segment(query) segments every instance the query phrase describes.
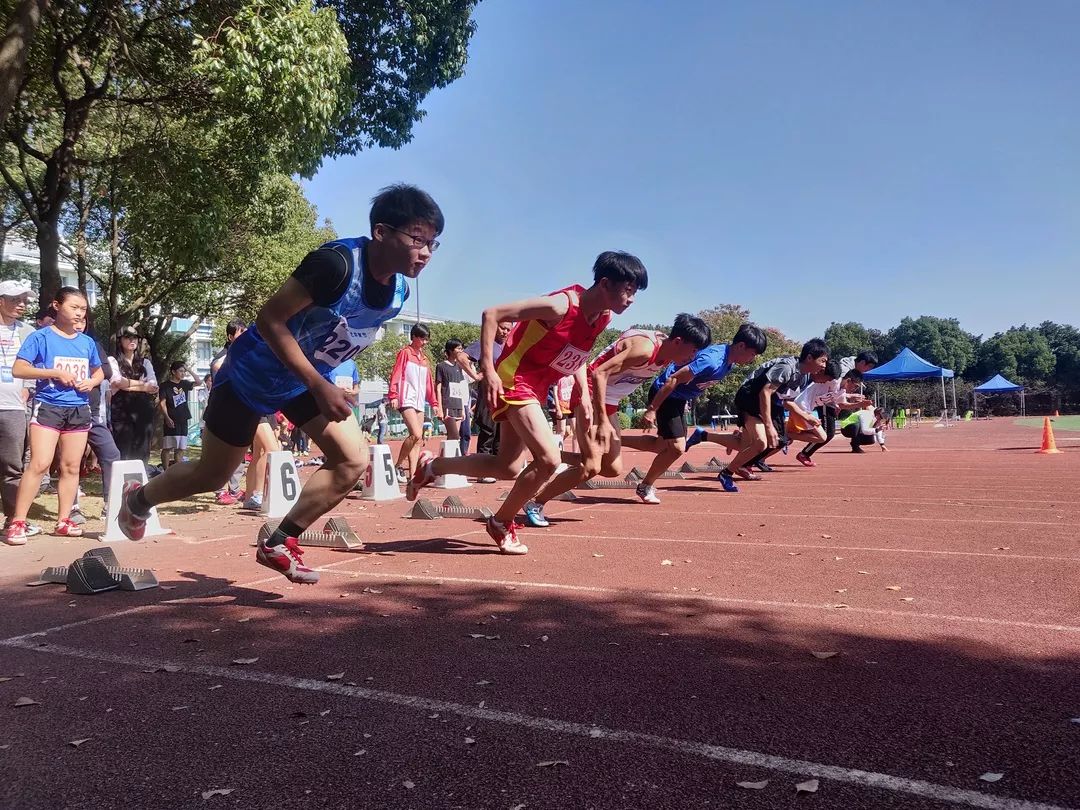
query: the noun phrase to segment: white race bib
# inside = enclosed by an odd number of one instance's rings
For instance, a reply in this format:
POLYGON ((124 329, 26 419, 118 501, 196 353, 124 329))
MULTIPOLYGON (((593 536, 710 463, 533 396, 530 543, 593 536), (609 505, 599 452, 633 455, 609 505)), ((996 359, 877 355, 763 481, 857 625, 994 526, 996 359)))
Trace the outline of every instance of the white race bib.
POLYGON ((564 375, 572 375, 585 363, 588 357, 588 351, 580 349, 572 344, 567 344, 557 357, 550 363, 550 367, 559 371, 564 375))
POLYGON ((372 344, 378 331, 378 327, 356 328, 350 327, 345 318, 341 318, 327 337, 322 345, 315 351, 314 359, 335 367, 354 357, 358 353, 372 344))
POLYGON ((353 387, 353 381, 351 376, 334 376, 334 382, 335 386, 348 391, 351 391, 353 387))
POLYGON ((70 373, 74 376, 76 382, 80 382, 86 380, 89 375, 89 362, 88 358, 82 357, 75 357, 55 356, 53 369, 66 371, 70 373))

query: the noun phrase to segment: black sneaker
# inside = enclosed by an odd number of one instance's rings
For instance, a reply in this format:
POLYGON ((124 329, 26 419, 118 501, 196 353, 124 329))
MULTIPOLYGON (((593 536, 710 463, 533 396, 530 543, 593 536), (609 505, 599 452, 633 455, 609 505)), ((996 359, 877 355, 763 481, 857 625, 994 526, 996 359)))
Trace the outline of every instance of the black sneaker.
POLYGON ((851 452, 856 453, 865 453, 865 450, 860 446, 853 446, 851 452))
POLYGON ((758 470, 762 472, 767 473, 774 472, 774 468, 773 468, 763 461, 756 461, 752 466, 758 470))

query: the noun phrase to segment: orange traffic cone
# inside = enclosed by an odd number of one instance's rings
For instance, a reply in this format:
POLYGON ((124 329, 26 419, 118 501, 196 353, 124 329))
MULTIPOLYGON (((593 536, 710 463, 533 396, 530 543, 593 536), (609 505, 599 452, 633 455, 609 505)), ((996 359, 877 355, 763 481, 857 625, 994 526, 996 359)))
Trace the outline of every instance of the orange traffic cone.
POLYGON ((1041 448, 1036 452, 1039 454, 1057 454, 1063 452, 1057 448, 1052 428, 1050 417, 1044 417, 1043 434, 1041 448))

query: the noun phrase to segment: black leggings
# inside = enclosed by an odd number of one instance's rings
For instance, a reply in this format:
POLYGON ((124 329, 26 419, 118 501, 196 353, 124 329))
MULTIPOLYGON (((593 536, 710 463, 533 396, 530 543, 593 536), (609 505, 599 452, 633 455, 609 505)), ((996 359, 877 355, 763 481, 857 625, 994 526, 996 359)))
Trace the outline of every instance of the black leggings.
POLYGON ((875 439, 873 434, 867 435, 862 433, 859 424, 845 426, 841 431, 842 435, 850 440, 851 446, 853 450, 861 446, 870 445, 875 444, 875 439))
POLYGON ((830 442, 834 437, 836 430, 836 411, 832 408, 828 406, 821 406, 815 409, 817 414, 826 433, 826 438, 824 442, 816 444, 808 444, 802 452, 804 456, 809 457, 813 455, 816 451, 830 442))

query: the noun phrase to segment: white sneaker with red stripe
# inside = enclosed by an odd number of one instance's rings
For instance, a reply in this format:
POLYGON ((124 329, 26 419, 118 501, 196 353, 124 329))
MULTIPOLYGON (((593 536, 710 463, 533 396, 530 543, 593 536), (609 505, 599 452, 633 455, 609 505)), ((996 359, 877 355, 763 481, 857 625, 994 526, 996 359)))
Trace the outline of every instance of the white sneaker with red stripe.
POLYGON ((290 536, 284 543, 272 546, 267 546, 264 541, 259 543, 256 555, 257 562, 282 574, 292 582, 303 584, 316 584, 319 580, 319 573, 303 563, 302 559, 303 551, 300 547, 296 538, 290 536))
POLYGON ((13 546, 25 545, 27 543, 28 531, 28 526, 26 521, 16 520, 11 520, 8 524, 4 531, 3 542, 8 545, 13 546))
POLYGON ((504 524, 498 521, 493 517, 489 517, 486 523, 486 529, 488 534, 496 543, 503 554, 523 555, 528 553, 528 547, 517 540, 516 529, 524 527, 512 521, 508 524, 504 524))
POLYGON ((415 472, 406 485, 406 496, 408 501, 414 501, 420 489, 431 484, 436 477, 429 467, 431 463, 435 458, 435 454, 426 450, 420 453, 415 472))
POLYGON ((83 534, 83 528, 69 518, 58 521, 52 535, 66 537, 81 537, 83 534))

